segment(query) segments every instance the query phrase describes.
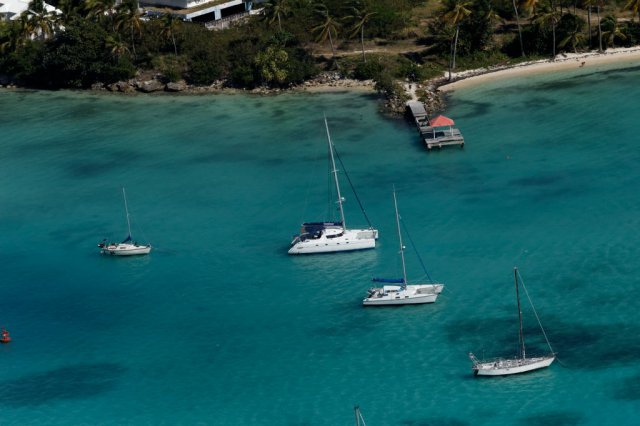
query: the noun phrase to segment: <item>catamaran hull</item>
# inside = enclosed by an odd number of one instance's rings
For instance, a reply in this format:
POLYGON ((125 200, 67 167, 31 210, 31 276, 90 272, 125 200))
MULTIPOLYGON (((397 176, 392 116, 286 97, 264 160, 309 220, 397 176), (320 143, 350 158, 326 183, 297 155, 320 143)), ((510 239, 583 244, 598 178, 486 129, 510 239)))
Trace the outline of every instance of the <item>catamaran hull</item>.
POLYGON ((387 286, 380 288, 370 290, 369 297, 363 299, 363 306, 383 306, 402 305, 417 304, 434 303, 445 285, 441 284, 414 284, 406 286, 404 290, 399 286, 387 286))
POLYGON ((363 306, 383 306, 404 305, 419 304, 434 303, 437 298, 437 294, 432 294, 430 295, 412 296, 404 298, 384 299, 386 298, 367 298, 363 300, 363 306))
POLYGON ((550 357, 546 357, 530 358, 526 359, 524 365, 521 360, 511 360, 479 363, 479 364, 473 366, 474 374, 480 376, 500 376, 518 374, 527 372, 548 367, 555 359, 555 355, 550 357))
POLYGON ((151 246, 137 246, 123 247, 119 246, 114 248, 105 247, 100 253, 105 254, 116 256, 123 256, 142 255, 149 254, 151 250, 151 246))
POLYGON ((317 239, 311 239, 299 240, 297 237, 288 251, 289 254, 309 254, 339 252, 371 249, 375 248, 376 243, 377 231, 365 230, 347 230, 342 236, 333 238, 327 238, 323 236, 317 239))

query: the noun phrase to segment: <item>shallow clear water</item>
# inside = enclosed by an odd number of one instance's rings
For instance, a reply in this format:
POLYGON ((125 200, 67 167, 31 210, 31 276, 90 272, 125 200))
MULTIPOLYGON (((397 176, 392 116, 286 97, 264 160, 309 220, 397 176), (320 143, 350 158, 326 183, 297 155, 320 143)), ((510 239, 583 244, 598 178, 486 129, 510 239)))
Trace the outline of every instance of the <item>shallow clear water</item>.
MULTIPOLYGON (((12 331, 13 343, 0 347, 2 424, 90 424, 353 425, 352 405, 359 404, 368 425, 631 424, 640 411, 640 320, 636 282, 640 272, 637 247, 640 165, 636 124, 640 108, 639 69, 537 77, 467 89, 454 94, 447 114, 455 118, 467 141, 465 148, 426 153, 410 123, 379 116, 374 97, 357 93, 295 94, 272 97, 238 96, 100 96, 62 92, 0 92, 0 323, 12 331), (379 247, 374 251, 303 257, 287 256, 288 243, 302 221, 327 219, 327 170, 323 112, 327 115, 333 138, 370 217, 380 232, 379 247), (400 273, 391 189, 396 184, 400 211, 432 276, 448 286, 435 305, 366 310, 359 305, 373 276, 400 273), (512 267, 518 266, 559 359, 549 369, 521 376, 483 380, 472 377, 467 351, 486 356, 511 355, 518 347, 512 267), (127 231, 120 187, 126 186, 134 238, 155 245, 150 257, 111 258, 99 255, 95 244, 103 238, 123 239, 127 231)), ((545 348, 530 308, 523 309, 530 352, 545 348)), ((346 190, 348 224, 365 225, 353 196, 346 190)), ((409 278, 420 279, 422 270, 407 242, 409 278)))

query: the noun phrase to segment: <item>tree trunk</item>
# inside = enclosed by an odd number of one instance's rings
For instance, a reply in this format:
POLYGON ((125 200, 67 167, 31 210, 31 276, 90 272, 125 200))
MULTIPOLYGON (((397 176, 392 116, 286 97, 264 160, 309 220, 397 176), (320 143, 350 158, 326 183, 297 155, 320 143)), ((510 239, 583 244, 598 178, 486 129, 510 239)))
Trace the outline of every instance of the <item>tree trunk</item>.
POLYGON ((366 63, 365 53, 364 44, 364 40, 363 36, 364 32, 364 25, 362 25, 361 28, 361 45, 362 49, 363 63, 366 63))
POLYGON ((452 41, 451 45, 450 56, 451 54, 449 65, 449 78, 447 79, 451 80, 452 76, 452 70, 455 69, 455 61, 457 46, 458 34, 459 28, 459 24, 456 25, 456 30, 454 38, 452 41))
POLYGON ((556 53, 556 25, 554 21, 552 28, 552 32, 553 50, 552 48, 553 56, 553 61, 555 61, 556 53))
POLYGON ((175 56, 177 57, 178 56, 177 52, 177 48, 174 35, 172 31, 171 33, 172 43, 173 43, 175 56))
POLYGON ((137 58, 135 47, 134 32, 133 23, 131 26, 131 37, 132 47, 134 59, 138 59, 137 58))
POLYGON ((519 16, 518 9, 516 4, 516 0, 512 0, 515 13, 518 31, 522 57, 526 57, 524 52, 522 35, 520 22, 519 20, 519 16))
POLYGON ((456 67, 456 62, 457 44, 459 32, 459 24, 456 24, 455 40, 454 44, 453 55, 452 65, 452 69, 455 69, 456 67))
POLYGON ((597 6, 597 15, 598 23, 599 43, 599 52, 602 53, 603 51, 602 42, 602 38, 601 25, 599 11, 600 13, 600 6, 597 6))
POLYGON ((591 51, 592 45, 592 38, 591 19, 591 6, 589 6, 588 13, 588 19, 589 37, 589 48, 591 51))
POLYGON ((331 49, 332 51, 332 55, 334 63, 335 64, 337 69, 339 70, 339 66, 337 62, 336 57, 334 45, 332 39, 331 29, 329 28, 328 32, 331 49))

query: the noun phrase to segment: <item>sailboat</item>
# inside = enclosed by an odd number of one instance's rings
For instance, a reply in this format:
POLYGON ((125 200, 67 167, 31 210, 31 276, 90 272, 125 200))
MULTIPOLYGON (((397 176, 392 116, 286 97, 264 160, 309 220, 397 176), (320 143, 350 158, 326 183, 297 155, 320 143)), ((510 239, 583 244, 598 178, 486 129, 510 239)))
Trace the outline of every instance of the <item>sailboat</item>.
MULTIPOLYGON (((326 130, 333 178, 337 195, 337 201, 341 220, 337 222, 309 222, 303 223, 299 234, 293 237, 288 254, 310 254, 349 251, 375 248, 378 231, 371 226, 367 229, 347 229, 343 206, 344 199, 341 194, 337 170, 334 155, 335 149, 332 142, 326 116, 324 120, 326 130)), ((360 205, 364 214, 364 209, 360 205)))
POLYGON ((366 424, 360 410, 360 408, 359 406, 355 406, 354 408, 355 420, 355 425, 358 426, 366 426, 366 424))
POLYGON ((404 252, 404 247, 400 225, 400 217, 398 212, 396 192, 394 188, 394 202, 396 219, 400 248, 400 253, 402 264, 403 277, 398 279, 373 278, 373 282, 394 283, 400 285, 384 285, 380 287, 369 289, 368 295, 363 301, 364 306, 404 305, 411 304, 415 304, 434 303, 444 287, 442 283, 408 284, 404 252))
POLYGON ((107 239, 98 244, 102 254, 106 254, 118 256, 141 255, 150 253, 151 249, 151 245, 140 245, 132 239, 131 232, 130 216, 128 210, 125 188, 122 188, 123 195, 128 229, 128 234, 125 240, 119 243, 108 242, 107 239))
MULTIPOLYGON (((542 356, 527 357, 526 352, 523 330, 522 312, 521 310, 518 278, 519 274, 517 268, 514 268, 514 274, 519 322, 519 336, 520 352, 517 357, 507 359, 503 358, 497 358, 479 361, 472 352, 468 354, 473 364, 472 369, 475 375, 490 376, 497 376, 517 374, 535 370, 547 367, 555 360, 555 356, 533 305, 527 293, 527 297, 542 331, 550 351, 550 354, 542 356)), ((526 288, 522 282, 523 287, 526 293, 526 288)))

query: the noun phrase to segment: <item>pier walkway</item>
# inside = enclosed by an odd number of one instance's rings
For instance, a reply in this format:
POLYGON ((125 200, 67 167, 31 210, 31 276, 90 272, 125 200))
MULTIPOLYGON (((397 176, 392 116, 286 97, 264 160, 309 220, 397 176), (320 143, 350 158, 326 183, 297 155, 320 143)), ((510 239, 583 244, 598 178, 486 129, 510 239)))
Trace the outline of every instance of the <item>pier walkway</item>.
POLYGON ((429 150, 435 147, 440 148, 451 145, 464 147, 464 139, 459 129, 453 127, 455 123, 450 119, 441 115, 435 117, 430 120, 422 102, 416 100, 407 102, 407 108, 411 113, 418 130, 421 138, 429 150))

